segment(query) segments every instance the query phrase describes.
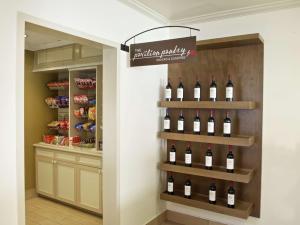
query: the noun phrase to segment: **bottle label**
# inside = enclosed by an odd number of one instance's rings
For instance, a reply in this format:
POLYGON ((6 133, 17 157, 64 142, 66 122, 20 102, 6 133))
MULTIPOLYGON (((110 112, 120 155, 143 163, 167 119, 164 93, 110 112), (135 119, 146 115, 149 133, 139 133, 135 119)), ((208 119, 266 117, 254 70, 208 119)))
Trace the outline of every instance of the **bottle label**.
POLYGON ((216 191, 210 190, 209 191, 209 201, 214 201, 212 202, 216 201, 216 191))
POLYGON ((224 123, 223 126, 223 130, 224 134, 231 134, 231 123, 224 123))
POLYGON ((184 129, 184 121, 180 120, 178 120, 178 124, 177 129, 179 131, 183 131, 184 129))
POLYGON ((205 156, 205 166, 208 167, 212 167, 212 156, 205 156))
POLYGON ((177 98, 179 99, 183 99, 183 88, 177 88, 177 98))
POLYGON ((211 87, 210 90, 210 98, 216 98, 216 88, 215 87, 211 87))
POLYGON ((164 119, 164 129, 170 129, 170 120, 168 119, 164 119))
POLYGON ((201 95, 201 93, 200 88, 194 88, 194 99, 200 99, 201 95))
POLYGON ((170 162, 175 162, 176 160, 176 153, 174 152, 170 152, 169 154, 170 162))
POLYGON ((233 194, 228 194, 228 205, 234 205, 235 203, 235 195, 233 194))
POLYGON ((227 159, 227 169, 232 170, 234 169, 234 159, 228 158, 227 159))
POLYGON ((168 192, 172 193, 173 192, 174 186, 173 182, 168 182, 168 192))
POLYGON ((196 132, 200 132, 200 121, 194 121, 193 126, 193 131, 196 132))
POLYGON ((191 196, 191 186, 185 185, 184 192, 185 196, 191 196))
POLYGON ((231 98, 232 100, 233 96, 233 87, 226 87, 226 98, 231 98))
POLYGON ((166 88, 168 89, 165 89, 165 99, 171 99, 171 94, 172 90, 170 88, 166 88))
POLYGON ((185 164, 191 164, 192 162, 192 154, 188 153, 188 155, 186 152, 185 157, 185 164))
POLYGON ((208 122, 208 130, 207 128, 208 133, 214 133, 214 122, 208 122))

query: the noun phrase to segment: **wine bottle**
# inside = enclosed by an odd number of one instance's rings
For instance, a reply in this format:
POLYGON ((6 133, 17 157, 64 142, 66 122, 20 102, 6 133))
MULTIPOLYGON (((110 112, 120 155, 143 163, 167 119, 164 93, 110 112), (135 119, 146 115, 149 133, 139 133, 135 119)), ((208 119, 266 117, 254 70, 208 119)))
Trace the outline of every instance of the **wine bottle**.
POLYGON ((233 91, 234 87, 233 83, 230 78, 230 75, 228 78, 228 81, 226 85, 226 101, 233 101, 233 91))
POLYGON ((171 131, 170 126, 170 124, 171 120, 169 119, 171 119, 169 115, 168 108, 166 111, 166 114, 164 118, 164 131, 166 132, 170 132, 171 131))
POLYGON ((227 197, 227 204, 228 208, 235 208, 235 191, 233 187, 231 185, 228 190, 227 197))
POLYGON ((177 89, 177 100, 179 101, 183 101, 184 95, 184 87, 182 82, 181 79, 177 89))
POLYGON ((223 129, 223 136, 226 137, 230 137, 231 135, 231 119, 229 118, 229 114, 227 111, 226 116, 225 120, 224 118, 223 129))
POLYGON ((228 154, 227 155, 226 162, 226 166, 227 172, 232 173, 234 172, 234 156, 231 150, 231 146, 228 146, 229 150, 228 154))
POLYGON ((212 170, 213 156, 211 149, 211 145, 208 145, 208 148, 206 152, 205 159, 205 168, 209 170, 212 170))
POLYGON ((210 136, 214 136, 215 132, 215 120, 213 115, 213 111, 211 109, 210 117, 208 118, 207 131, 208 135, 210 136))
POLYGON ((186 180, 184 187, 184 196, 185 198, 189 198, 189 199, 191 198, 192 190, 192 184, 190 180, 188 180, 190 179, 186 180))
POLYGON ((167 101, 171 101, 172 97, 172 87, 169 80, 168 81, 168 82, 165 88, 165 100, 167 101))
POLYGON ((167 184, 167 193, 171 195, 175 194, 174 193, 174 180, 172 176, 173 175, 169 176, 167 184))
POLYGON ((212 78, 212 81, 210 85, 210 91, 209 95, 210 97, 210 101, 216 101, 217 99, 217 85, 215 80, 213 76, 212 78))
POLYGON ((173 144, 169 152, 169 163, 175 165, 176 165, 176 149, 174 144, 173 144))
POLYGON ((216 185, 213 183, 212 183, 209 188, 209 203, 212 204, 216 204, 216 185))
POLYGON ((188 145, 187 149, 186 147, 185 158, 185 166, 192 167, 192 151, 190 145, 188 145))
POLYGON ((201 85, 198 79, 197 81, 194 88, 194 100, 196 101, 200 101, 201 99, 201 85))
POLYGON ((181 112, 178 119, 177 124, 177 131, 180 133, 184 133, 184 118, 182 110, 181 111, 181 112))
POLYGON ((196 134, 200 134, 201 128, 201 123, 199 115, 199 114, 198 110, 195 119, 194 117, 193 128, 193 133, 196 134))

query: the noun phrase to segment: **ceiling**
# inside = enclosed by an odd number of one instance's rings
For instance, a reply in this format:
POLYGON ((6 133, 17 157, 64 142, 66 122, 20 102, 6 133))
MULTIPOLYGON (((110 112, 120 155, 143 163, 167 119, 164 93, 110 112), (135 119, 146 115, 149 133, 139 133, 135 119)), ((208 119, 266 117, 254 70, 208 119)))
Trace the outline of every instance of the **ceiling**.
POLYGON ((180 24, 213 20, 240 15, 280 9, 290 7, 300 6, 300 0, 119 0, 130 6, 162 22, 170 24, 180 24))

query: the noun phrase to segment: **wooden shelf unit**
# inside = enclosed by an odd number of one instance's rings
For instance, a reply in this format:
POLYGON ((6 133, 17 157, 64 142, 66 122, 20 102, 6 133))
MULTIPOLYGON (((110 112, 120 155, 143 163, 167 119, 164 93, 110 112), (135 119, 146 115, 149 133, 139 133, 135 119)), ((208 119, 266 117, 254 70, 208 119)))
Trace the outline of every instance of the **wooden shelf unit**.
POLYGON ((218 144, 227 145, 238 146, 249 147, 253 145, 254 141, 254 137, 252 136, 240 136, 232 137, 214 136, 200 135, 184 133, 164 132, 160 132, 159 135, 160 138, 170 140, 184 141, 191 142, 198 142, 203 143, 218 144))
POLYGON ((228 173, 224 167, 217 166, 213 166, 213 170, 209 170, 205 169, 203 165, 193 163, 193 167, 188 167, 184 166, 183 162, 179 162, 175 165, 170 164, 166 162, 167 163, 164 163, 160 164, 160 169, 164 171, 184 174, 198 176, 217 179, 235 182, 245 183, 249 183, 253 177, 254 171, 253 169, 235 169, 234 173, 228 173))
POLYGON ((208 197, 204 195, 192 195, 191 199, 184 198, 182 194, 179 194, 175 192, 175 195, 170 195, 166 193, 161 193, 160 197, 163 201, 164 200, 184 205, 212 211, 223 214, 240 218, 247 219, 250 215, 252 211, 253 207, 253 204, 251 203, 236 200, 235 208, 228 208, 225 199, 217 199, 217 203, 215 204, 209 204, 208 201, 208 197))
POLYGON ((214 102, 210 101, 161 101, 158 103, 159 107, 171 108, 188 109, 238 109, 243 110, 241 109, 250 110, 255 109, 256 105, 255 102, 251 101, 234 101, 230 102, 224 101, 218 101, 214 102))

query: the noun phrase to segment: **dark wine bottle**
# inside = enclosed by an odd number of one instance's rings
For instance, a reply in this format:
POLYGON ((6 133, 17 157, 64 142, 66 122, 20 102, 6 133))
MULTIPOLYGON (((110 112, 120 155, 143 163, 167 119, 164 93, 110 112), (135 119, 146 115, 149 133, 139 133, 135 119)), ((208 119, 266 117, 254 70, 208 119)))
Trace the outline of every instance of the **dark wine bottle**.
POLYGON ((233 187, 231 185, 228 190, 227 197, 227 206, 230 208, 235 208, 235 191, 233 187))
POLYGON ((194 117, 193 128, 193 133, 196 134, 200 134, 201 128, 201 123, 199 115, 199 114, 198 110, 195 119, 194 117))
POLYGON ((210 101, 216 101, 217 99, 217 85, 215 80, 213 76, 212 79, 212 81, 210 85, 209 95, 210 97, 210 101))
POLYGON ((190 145, 188 145, 186 149, 185 156, 185 166, 192 167, 192 151, 190 145))
POLYGON ((212 204, 216 204, 216 185, 213 183, 212 183, 209 188, 209 203, 212 204))
POLYGON ((212 170, 213 159, 213 155, 211 149, 211 145, 208 145, 208 148, 206 152, 205 159, 205 168, 209 170, 212 170))
POLYGON ((174 180, 172 175, 170 176, 169 176, 167 184, 167 193, 171 195, 175 194, 174 193, 174 180))
POLYGON ((197 81, 194 88, 194 100, 196 101, 200 101, 201 99, 201 85, 198 79, 197 81))
POLYGON ((177 131, 180 133, 184 133, 184 118, 182 110, 181 111, 181 112, 178 119, 177 124, 177 131))
POLYGON ((164 131, 166 132, 170 132, 171 131, 170 122, 171 124, 171 119, 169 115, 168 108, 166 111, 166 114, 164 118, 164 131))
POLYGON ((165 88, 165 100, 167 101, 171 101, 172 97, 172 87, 169 80, 168 81, 168 82, 165 88))
POLYGON ((226 85, 226 101, 233 101, 234 86, 232 81, 231 80, 229 75, 228 80, 228 81, 226 85))
POLYGON ((227 111, 226 116, 225 120, 224 118, 223 129, 223 136, 226 137, 230 137, 231 135, 231 119, 229 118, 229 114, 227 111))
POLYGON ((176 149, 174 144, 173 144, 169 152, 169 163, 175 165, 176 165, 176 149))
POLYGON ((226 164, 226 168, 227 172, 232 173, 234 172, 234 156, 231 150, 231 146, 228 146, 229 150, 228 155, 227 153, 226 164))
POLYGON ((182 82, 181 79, 177 89, 177 100, 179 101, 183 101, 184 97, 184 87, 182 82))
POLYGON ((186 180, 184 187, 184 196, 185 198, 189 198, 190 200, 192 193, 192 184, 190 180, 188 180, 190 179, 186 180))
POLYGON ((213 114, 213 112, 212 109, 210 115, 208 119, 207 130, 207 134, 210 136, 214 136, 215 132, 215 120, 213 114))

